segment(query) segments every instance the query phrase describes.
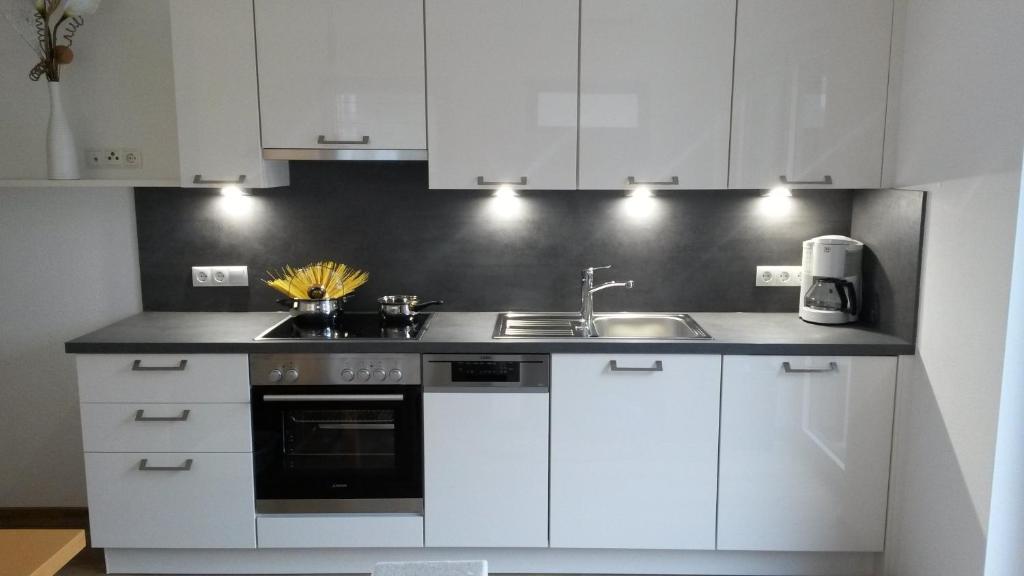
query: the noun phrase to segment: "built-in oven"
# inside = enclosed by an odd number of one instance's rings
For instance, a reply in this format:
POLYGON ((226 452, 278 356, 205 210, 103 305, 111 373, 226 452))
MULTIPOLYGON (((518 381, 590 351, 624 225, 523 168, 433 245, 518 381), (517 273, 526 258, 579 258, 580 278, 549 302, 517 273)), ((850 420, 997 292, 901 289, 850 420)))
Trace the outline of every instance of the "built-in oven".
POLYGON ((422 392, 419 355, 315 354, 251 355, 250 359, 256 512, 263 514, 286 513, 327 513, 348 512, 423 513, 423 491, 422 392))

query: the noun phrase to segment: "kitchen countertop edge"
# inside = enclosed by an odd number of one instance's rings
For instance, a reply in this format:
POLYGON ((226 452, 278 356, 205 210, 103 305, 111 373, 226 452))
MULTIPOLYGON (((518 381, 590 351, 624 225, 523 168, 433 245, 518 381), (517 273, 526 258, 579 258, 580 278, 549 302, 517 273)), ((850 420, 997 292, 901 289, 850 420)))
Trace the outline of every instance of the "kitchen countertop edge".
POLYGON ((175 354, 376 353, 641 353, 719 354, 738 355, 823 355, 880 356, 909 355, 916 353, 913 343, 860 326, 826 327, 804 323, 791 313, 692 313, 693 317, 713 336, 712 340, 584 340, 568 339, 522 340, 491 339, 496 312, 446 312, 436 314, 422 339, 397 341, 369 340, 323 341, 254 341, 256 336, 286 316, 281 313, 265 312, 228 313, 179 312, 144 312, 67 342, 64 352, 76 354, 175 354))

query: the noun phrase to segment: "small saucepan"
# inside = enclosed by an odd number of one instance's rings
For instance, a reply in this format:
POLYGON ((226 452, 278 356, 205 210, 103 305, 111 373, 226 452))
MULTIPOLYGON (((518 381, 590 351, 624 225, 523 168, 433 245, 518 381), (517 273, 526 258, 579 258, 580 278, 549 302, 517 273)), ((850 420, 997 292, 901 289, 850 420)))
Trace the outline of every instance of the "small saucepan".
POLYGON ((429 306, 444 304, 443 300, 420 301, 418 296, 412 295, 389 295, 378 298, 380 315, 385 321, 394 322, 410 322, 423 309, 429 306))

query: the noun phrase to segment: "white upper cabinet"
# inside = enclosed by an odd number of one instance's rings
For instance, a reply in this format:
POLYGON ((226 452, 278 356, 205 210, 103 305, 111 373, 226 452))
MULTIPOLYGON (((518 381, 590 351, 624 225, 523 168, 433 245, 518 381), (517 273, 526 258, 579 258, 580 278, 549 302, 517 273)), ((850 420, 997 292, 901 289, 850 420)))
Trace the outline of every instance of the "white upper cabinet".
POLYGON ((422 149, 426 148, 423 19, 423 0, 305 0, 298 2, 255 0, 261 122, 264 148, 313 149, 422 149))
POLYGON ((715 537, 721 356, 706 355, 643 355, 557 354, 552 356, 551 420, 550 546, 556 548, 660 549, 664 550, 715 549, 715 537))
POLYGON ((766 188, 779 184, 781 176, 798 186, 813 188, 876 188, 880 186, 892 20, 892 0, 739 0, 738 6, 729 188, 766 188))
POLYGON ((727 187, 730 108, 735 21, 735 2, 719 0, 644 0, 632 3, 615 0, 582 0, 580 79, 579 188, 584 189, 629 189, 631 180, 658 188, 719 189, 727 187))
POLYGON ((206 187, 237 183, 250 187, 274 187, 289 184, 287 162, 262 160, 260 134, 260 115, 257 91, 256 54, 253 24, 253 7, 250 0, 172 0, 170 6, 181 187, 206 187))
POLYGON ((426 0, 429 171, 430 187, 437 189, 495 188, 505 181, 521 188, 576 189, 577 107, 579 2, 575 0, 426 0))
POLYGON ((798 551, 882 551, 884 542, 897 359, 893 357, 814 357, 726 356, 723 363, 718 524, 718 549, 725 550, 798 551))

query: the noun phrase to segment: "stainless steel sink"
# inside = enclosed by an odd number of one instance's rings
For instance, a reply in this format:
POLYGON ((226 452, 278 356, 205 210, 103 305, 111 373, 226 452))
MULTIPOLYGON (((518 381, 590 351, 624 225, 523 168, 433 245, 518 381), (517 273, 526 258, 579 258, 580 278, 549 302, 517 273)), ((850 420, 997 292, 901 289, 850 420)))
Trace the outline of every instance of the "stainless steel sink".
MULTIPOLYGON (((597 333, 596 338, 656 339, 708 339, 712 338, 688 314, 674 313, 608 313, 594 315, 594 324, 597 333)), ((582 321, 578 314, 564 313, 517 313, 509 312, 499 314, 493 335, 494 339, 510 339, 583 338, 582 321)))

